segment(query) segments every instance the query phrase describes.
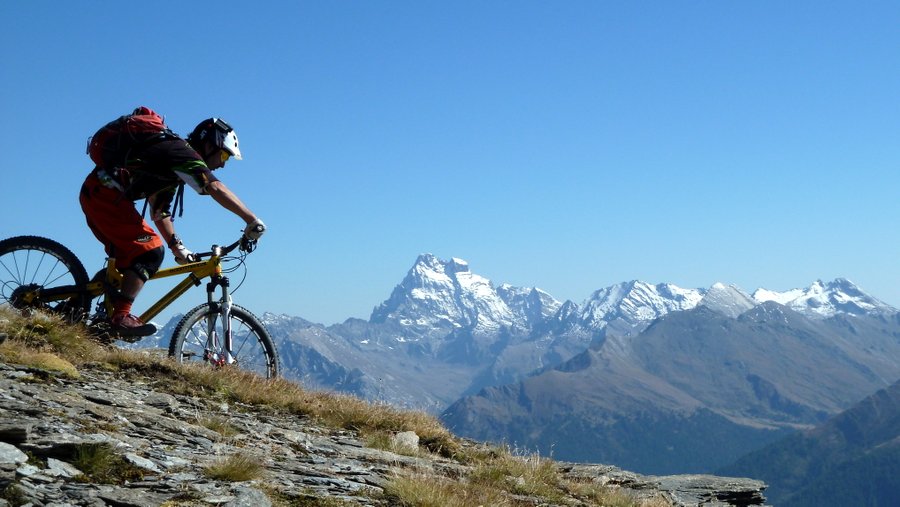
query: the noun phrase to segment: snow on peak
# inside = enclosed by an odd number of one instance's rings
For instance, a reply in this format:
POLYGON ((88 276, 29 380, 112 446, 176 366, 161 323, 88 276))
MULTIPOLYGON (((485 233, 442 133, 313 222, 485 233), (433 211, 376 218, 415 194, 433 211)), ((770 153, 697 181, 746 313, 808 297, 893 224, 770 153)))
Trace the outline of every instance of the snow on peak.
POLYGON ((469 271, 469 266, 468 262, 462 259, 453 257, 449 262, 448 265, 459 271, 469 271))
POLYGON ((708 289, 699 304, 719 313, 730 317, 735 318, 758 304, 752 297, 748 295, 735 285, 727 285, 717 282, 708 289))
POLYGON ((374 309, 370 320, 377 322, 393 321, 407 327, 411 326, 424 330, 431 328, 470 328, 483 331, 497 330, 502 326, 526 326, 556 310, 560 304, 547 294, 535 289, 521 289, 506 285, 496 289, 489 279, 471 272, 467 261, 457 258, 444 261, 431 254, 421 254, 404 279, 394 290, 390 298, 374 309))
POLYGON ((496 289, 499 295, 515 313, 523 316, 530 322, 539 322, 547 319, 554 315, 561 307, 562 303, 553 298, 549 293, 537 288, 527 288, 517 287, 507 284, 502 284, 496 289))
POLYGON ((594 292, 584 304, 580 318, 587 323, 589 327, 600 328, 616 318, 620 318, 629 323, 647 322, 673 311, 679 311, 694 308, 703 297, 703 291, 699 289, 685 289, 672 284, 663 284, 651 285, 645 282, 635 280, 614 285, 594 292))
POLYGON ((764 289, 759 289, 753 293, 753 299, 759 302, 774 301, 806 315, 817 317, 830 317, 840 313, 855 315, 861 315, 871 313, 894 313, 895 309, 862 291, 852 282, 844 278, 838 278, 831 282, 815 281, 808 287, 804 289, 793 289, 783 292, 772 291, 764 289))
POLYGON ((750 296, 736 286, 718 282, 707 289, 686 289, 670 283, 651 284, 637 280, 617 284, 596 291, 580 305, 564 305, 540 289, 516 287, 506 284, 495 287, 490 280, 472 272, 467 261, 454 257, 444 261, 429 252, 419 256, 403 281, 397 285, 389 298, 373 310, 371 322, 394 322, 417 333, 428 333, 432 330, 462 328, 489 333, 504 327, 528 329, 552 319, 578 322, 587 329, 601 330, 611 323, 633 327, 647 323, 671 312, 689 310, 701 305, 726 316, 736 317, 762 303, 771 301, 811 317, 827 317, 842 313, 855 315, 897 312, 893 308, 865 293, 849 280, 840 278, 830 282, 816 281, 806 288, 780 292, 759 288, 750 296))

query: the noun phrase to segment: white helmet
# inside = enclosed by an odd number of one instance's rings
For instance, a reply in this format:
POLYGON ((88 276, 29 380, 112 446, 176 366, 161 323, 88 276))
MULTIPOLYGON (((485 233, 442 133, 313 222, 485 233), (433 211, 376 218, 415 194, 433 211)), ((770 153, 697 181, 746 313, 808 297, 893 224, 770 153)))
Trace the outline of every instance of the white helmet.
POLYGON ((202 149, 205 142, 210 141, 216 147, 225 150, 234 158, 238 160, 242 159, 237 136, 233 128, 223 120, 219 118, 210 118, 199 123, 187 138, 188 141, 195 150, 202 153, 202 149))

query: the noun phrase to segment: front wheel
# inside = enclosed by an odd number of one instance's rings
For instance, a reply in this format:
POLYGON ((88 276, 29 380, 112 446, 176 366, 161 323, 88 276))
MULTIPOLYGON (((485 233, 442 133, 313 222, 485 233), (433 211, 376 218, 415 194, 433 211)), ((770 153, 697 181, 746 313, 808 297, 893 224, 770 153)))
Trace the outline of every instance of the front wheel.
POLYGON ((279 369, 277 352, 273 340, 260 320, 242 306, 232 305, 230 314, 231 350, 227 351, 226 344, 227 340, 222 309, 218 303, 199 305, 184 316, 175 328, 169 349, 169 355, 179 363, 202 362, 216 366, 233 365, 266 378, 276 378, 279 369))

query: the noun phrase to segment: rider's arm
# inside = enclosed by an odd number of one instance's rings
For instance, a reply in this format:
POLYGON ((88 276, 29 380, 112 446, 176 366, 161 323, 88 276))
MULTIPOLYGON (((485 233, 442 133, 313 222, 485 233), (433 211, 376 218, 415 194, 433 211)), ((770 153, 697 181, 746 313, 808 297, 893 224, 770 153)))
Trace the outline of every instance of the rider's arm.
POLYGON ((151 215, 155 225, 166 245, 170 246, 175 235, 175 231, 169 208, 172 197, 168 190, 155 194, 148 197, 148 203, 151 211, 151 215))
POLYGON ((154 220, 155 225, 166 245, 171 246, 175 235, 175 231, 173 223, 170 217, 166 217, 158 220, 154 220))
POLYGON ((248 224, 252 223, 257 219, 256 215, 251 212, 233 192, 231 192, 223 182, 217 180, 211 182, 206 186, 205 191, 209 195, 218 203, 226 209, 236 214, 248 224))

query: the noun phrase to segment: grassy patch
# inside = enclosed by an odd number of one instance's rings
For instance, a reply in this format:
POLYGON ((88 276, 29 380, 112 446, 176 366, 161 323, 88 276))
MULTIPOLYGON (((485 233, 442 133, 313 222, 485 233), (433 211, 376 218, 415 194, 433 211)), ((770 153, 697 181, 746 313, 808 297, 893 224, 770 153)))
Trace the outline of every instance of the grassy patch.
POLYGON ((494 489, 502 490, 514 494, 536 496, 558 502, 562 500, 564 490, 561 477, 555 462, 535 454, 524 456, 514 456, 509 453, 499 453, 495 456, 485 460, 476 465, 469 478, 473 482, 494 489))
POLYGON ((54 347, 47 337, 61 332, 60 328, 54 327, 57 323, 51 319, 46 318, 46 323, 35 323, 31 321, 19 322, 21 327, 17 328, 14 320, 4 319, 2 332, 8 334, 8 339, 0 344, 0 359, 9 363, 23 365, 28 367, 62 374, 71 378, 78 378, 79 374, 75 366, 61 354, 55 353, 54 347))
POLYGON ((259 459, 253 456, 243 453, 236 453, 220 459, 205 468, 205 473, 207 477, 214 479, 232 482, 242 482, 261 478, 265 469, 259 459))
POLYGON ((272 502, 273 507, 358 507, 360 504, 356 502, 321 496, 311 489, 307 489, 300 496, 290 496, 278 491, 271 487, 263 486, 261 488, 272 502))
POLYGON ((33 351, 44 352, 51 352, 76 366, 90 360, 99 347, 87 339, 86 329, 82 326, 74 326, 57 316, 40 312, 36 312, 28 316, 24 316, 3 306, 0 310, 0 332, 8 334, 8 339, 4 346, 8 344, 14 348, 18 348, 23 345, 33 351))
POLYGON ((536 504, 573 505, 599 505, 607 507, 664 507, 670 504, 663 499, 647 500, 638 500, 623 490, 607 487, 591 482, 577 482, 563 477, 554 461, 536 454, 516 455, 508 450, 484 445, 468 447, 460 456, 471 468, 467 476, 452 480, 448 477, 420 472, 395 477, 386 489, 386 494, 393 503, 404 506, 467 506, 471 505, 512 506, 531 506, 536 504))
POLYGON ((111 445, 104 443, 91 443, 78 445, 75 450, 71 464, 81 471, 82 475, 75 478, 81 482, 108 484, 122 484, 127 481, 142 480, 144 475, 143 470, 130 463, 115 451, 111 445))
POLYGON ((225 438, 230 438, 240 433, 238 429, 226 418, 221 416, 203 416, 198 418, 197 424, 213 431, 225 438))
POLYGON ((441 476, 428 473, 417 473, 395 477, 385 488, 385 494, 391 505, 396 505, 404 507, 459 507, 482 506, 502 507, 514 505, 509 497, 501 491, 477 483, 453 481, 441 476))
POLYGON ((0 499, 4 500, 11 505, 16 507, 28 504, 26 496, 20 487, 16 483, 11 483, 0 491, 0 499))
POLYGON ((200 502, 202 495, 195 491, 183 491, 161 504, 160 507, 194 507, 198 505, 202 505, 200 502))

